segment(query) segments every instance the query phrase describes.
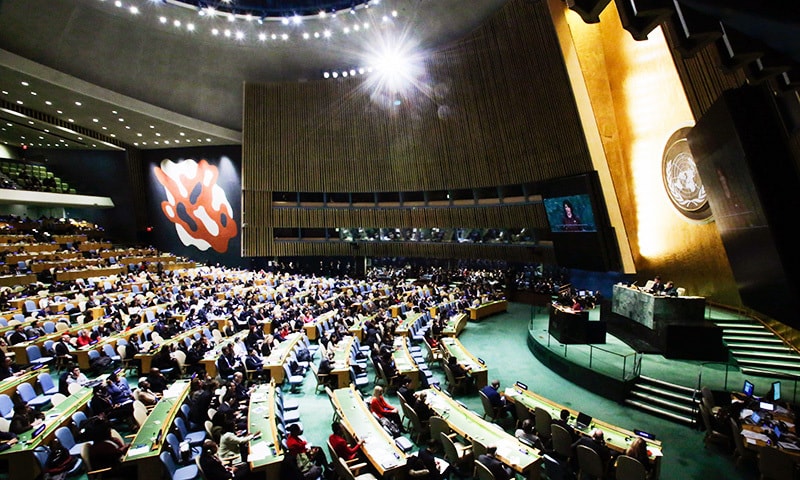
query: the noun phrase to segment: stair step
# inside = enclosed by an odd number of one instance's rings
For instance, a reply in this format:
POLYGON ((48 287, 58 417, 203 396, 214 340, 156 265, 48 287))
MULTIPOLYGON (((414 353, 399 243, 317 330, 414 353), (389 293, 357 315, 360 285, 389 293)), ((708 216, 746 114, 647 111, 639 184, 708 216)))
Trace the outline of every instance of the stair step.
POLYGON ((690 405, 683 405, 677 404, 667 399, 651 395, 644 392, 632 391, 631 395, 636 398, 649 404, 654 404, 674 412, 679 412, 685 414, 691 415, 695 409, 690 405))
POLYGON ((749 329, 763 330, 765 329, 764 325, 754 322, 740 322, 718 321, 712 322, 721 328, 728 329, 728 328, 735 329, 744 329, 751 330, 749 329))
POLYGON ((624 403, 657 415, 663 416, 675 421, 688 425, 694 425, 695 421, 694 416, 688 417, 678 414, 674 412, 641 402, 636 400, 626 399, 624 403))
POLYGON ((683 392, 690 396, 694 395, 696 389, 675 384, 658 379, 641 375, 639 377, 639 381, 636 386, 639 386, 645 383, 658 386, 667 389, 675 391, 683 392))
POLYGON ((736 359, 741 367, 750 366, 765 369, 763 370, 782 369, 788 369, 795 370, 800 369, 800 363, 778 362, 767 360, 744 359, 740 360, 736 359))
POLYGON ((764 329, 755 329, 751 330, 749 329, 733 328, 729 329, 725 328, 722 335, 744 335, 748 337, 756 337, 777 338, 774 333, 768 330, 764 329))
POLYGON ((630 393, 636 393, 640 395, 667 397, 675 401, 690 405, 694 404, 694 390, 692 396, 688 396, 687 394, 664 389, 649 385, 643 384, 637 384, 630 393))
POLYGON ((730 349, 731 353, 737 358, 737 360, 754 358, 768 360, 775 359, 773 360, 794 361, 800 363, 800 356, 795 353, 780 353, 761 351, 746 351, 734 349, 730 349))
POLYGON ((729 341, 741 341, 755 343, 777 344, 784 345, 783 341, 777 337, 773 335, 770 337, 756 337, 737 335, 727 335, 723 333, 723 338, 726 342, 729 341))
POLYGON ((728 342, 726 344, 730 350, 756 351, 775 352, 783 352, 781 353, 795 352, 794 350, 785 345, 753 345, 748 343, 728 342))

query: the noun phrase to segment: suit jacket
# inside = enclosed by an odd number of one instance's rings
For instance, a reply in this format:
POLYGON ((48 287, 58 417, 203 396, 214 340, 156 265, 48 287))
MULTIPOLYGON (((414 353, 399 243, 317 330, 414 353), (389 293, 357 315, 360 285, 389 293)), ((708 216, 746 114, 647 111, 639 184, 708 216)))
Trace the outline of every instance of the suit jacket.
POLYGON ((496 458, 487 454, 481 454, 477 460, 488 468, 492 473, 495 479, 496 480, 509 480, 514 477, 513 472, 506 466, 496 458))
POLYGON ((586 436, 583 436, 573 443, 573 449, 577 449, 577 446, 582 445, 586 446, 597 452, 600 458, 603 463, 604 467, 606 466, 610 457, 610 452, 608 448, 605 444, 601 444, 590 437, 586 436))

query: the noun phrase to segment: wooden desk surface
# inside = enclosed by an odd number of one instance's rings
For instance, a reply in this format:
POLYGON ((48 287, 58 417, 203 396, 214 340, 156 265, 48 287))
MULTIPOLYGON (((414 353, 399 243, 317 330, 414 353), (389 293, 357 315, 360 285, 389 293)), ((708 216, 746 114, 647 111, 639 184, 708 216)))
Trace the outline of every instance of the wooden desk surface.
POLYGON ((149 413, 146 421, 139 429, 131 444, 122 462, 137 462, 149 458, 158 457, 167 435, 170 431, 175 418, 178 414, 180 407, 188 395, 190 384, 189 380, 184 379, 175 381, 165 392, 162 397, 149 413), (161 433, 160 443, 155 443, 160 431, 161 433))
POLYGON ((248 412, 248 433, 261 432, 260 438, 249 441, 249 454, 247 460, 250 466, 251 471, 259 471, 266 470, 268 477, 277 478, 280 468, 280 463, 284 457, 276 424, 275 384, 258 384, 250 397, 248 412))
POLYGON ((348 388, 337 389, 332 391, 332 401, 344 427, 354 439, 365 440, 361 450, 381 476, 401 475, 405 471, 407 455, 397 447, 393 439, 382 427, 370 410, 359 391, 352 385, 348 388))
MULTIPOLYGON (((518 384, 513 387, 505 388, 505 396, 511 403, 522 402, 531 413, 538 407, 548 412, 553 419, 560 419, 560 413, 564 408, 570 412, 570 421, 574 422, 579 412, 573 409, 566 407, 522 387, 518 384)), ((606 444, 610 449, 618 453, 623 453, 637 435, 631 431, 615 425, 593 418, 592 424, 583 430, 575 427, 576 432, 582 435, 589 435, 594 427, 603 430, 606 444)), ((661 459, 663 455, 663 449, 661 441, 645 439, 650 458, 654 463, 654 478, 658 478, 660 471, 661 459)))
POLYGON ((515 437, 501 429, 491 422, 485 420, 478 414, 470 410, 442 391, 434 388, 426 390, 426 401, 437 416, 442 417, 447 424, 456 432, 463 437, 471 441, 475 441, 485 446, 492 445, 497 446, 497 458, 516 472, 531 478, 538 478, 542 461, 541 452, 522 443, 515 437))
POLYGON ((442 333, 443 336, 449 336, 454 337, 458 336, 465 327, 467 323, 467 313, 459 313, 448 318, 444 326, 442 333))
POLYGON ((469 374, 474 378, 478 389, 482 388, 488 384, 488 367, 479 359, 470 353, 457 338, 451 337, 442 337, 439 344, 444 350, 444 360, 446 361, 451 356, 456 357, 457 362, 469 370, 469 374))

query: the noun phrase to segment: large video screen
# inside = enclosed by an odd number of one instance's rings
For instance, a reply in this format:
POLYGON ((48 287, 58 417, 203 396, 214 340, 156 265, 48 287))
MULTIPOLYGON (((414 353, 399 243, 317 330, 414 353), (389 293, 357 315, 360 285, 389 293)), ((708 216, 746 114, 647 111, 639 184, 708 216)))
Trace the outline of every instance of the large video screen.
POLYGON ((591 199, 588 194, 573 195, 547 198, 543 199, 551 231, 555 233, 566 232, 597 232, 592 206, 591 199))

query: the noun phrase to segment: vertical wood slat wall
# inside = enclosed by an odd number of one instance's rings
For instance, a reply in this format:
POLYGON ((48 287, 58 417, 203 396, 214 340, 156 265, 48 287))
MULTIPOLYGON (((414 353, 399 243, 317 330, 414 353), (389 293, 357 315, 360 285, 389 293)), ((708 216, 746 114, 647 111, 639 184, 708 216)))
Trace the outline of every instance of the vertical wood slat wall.
MULTIPOLYGON (((362 91, 363 77, 274 84, 245 84, 243 131, 243 256, 314 254, 340 247, 312 245, 307 247, 272 241, 272 227, 513 227, 547 227, 543 207, 411 208, 400 209, 368 208, 341 210, 271 209, 270 192, 395 192, 490 187, 542 181, 590 172, 593 168, 549 11, 544 3, 519 0, 511 2, 471 35, 430 55, 425 62, 427 73, 423 90, 401 100, 399 107, 394 104, 395 97, 362 91)), ((458 246, 429 245, 410 249, 434 256, 458 246)), ((409 253, 408 243, 400 247, 385 246, 374 248, 409 253)))

